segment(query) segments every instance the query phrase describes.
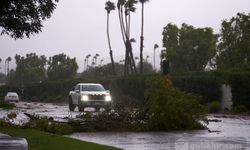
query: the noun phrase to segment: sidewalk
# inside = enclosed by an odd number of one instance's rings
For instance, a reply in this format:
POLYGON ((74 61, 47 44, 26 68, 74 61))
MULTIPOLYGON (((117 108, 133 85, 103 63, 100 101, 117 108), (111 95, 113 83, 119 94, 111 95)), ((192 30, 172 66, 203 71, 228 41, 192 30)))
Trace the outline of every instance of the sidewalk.
POLYGON ((0 133, 0 150, 28 150, 28 144, 26 140, 27 139, 22 138, 18 138, 12 137, 11 136, 0 133))

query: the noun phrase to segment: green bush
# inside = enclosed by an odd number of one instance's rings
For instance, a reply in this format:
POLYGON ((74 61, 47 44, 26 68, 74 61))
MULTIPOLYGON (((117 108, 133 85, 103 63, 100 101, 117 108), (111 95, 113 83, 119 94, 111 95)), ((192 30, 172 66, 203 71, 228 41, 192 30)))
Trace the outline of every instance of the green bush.
POLYGON ((232 95, 233 105, 235 106, 242 105, 250 109, 250 72, 241 72, 236 73, 231 73, 229 78, 229 82, 231 86, 232 91, 232 95))
POLYGON ((233 107, 233 111, 236 113, 243 113, 248 112, 248 108, 246 106, 242 105, 238 105, 233 107))
POLYGON ((52 122, 49 126, 49 127, 46 131, 51 133, 63 135, 68 134, 72 134, 73 132, 73 128, 69 125, 65 123, 66 124, 60 123, 56 123, 52 122))
POLYGON ((174 86, 182 91, 185 91, 191 93, 197 94, 201 96, 202 96, 201 103, 205 104, 206 103, 212 102, 214 100, 220 100, 221 98, 221 91, 220 87, 221 83, 220 84, 219 79, 210 75, 195 75, 189 76, 191 75, 184 76, 180 76, 180 75, 178 76, 174 76, 172 77, 173 83, 174 86))
POLYGON ((0 108, 7 109, 12 109, 16 106, 15 105, 14 103, 10 103, 5 101, 0 101, 0 108))
POLYGON ((150 121, 150 128, 156 130, 172 130, 189 129, 193 129, 202 128, 203 126, 199 123, 199 119, 205 120, 205 114, 206 112, 203 106, 199 104, 200 97, 192 94, 180 91, 170 86, 166 86, 167 82, 162 79, 157 78, 153 78, 149 80, 148 79, 147 84, 149 88, 146 92, 146 95, 149 102, 149 109, 151 114, 150 121))
POLYGON ((208 109, 209 113, 218 113, 220 110, 220 103, 217 101, 213 101, 215 102, 208 103, 207 107, 208 105, 208 109))
POLYGON ((48 118, 46 117, 41 117, 43 118, 39 118, 35 120, 33 120, 29 122, 25 125, 25 127, 38 129, 44 131, 51 133, 65 135, 65 134, 69 134, 73 133, 73 128, 69 125, 65 123, 58 123, 48 120, 48 118))

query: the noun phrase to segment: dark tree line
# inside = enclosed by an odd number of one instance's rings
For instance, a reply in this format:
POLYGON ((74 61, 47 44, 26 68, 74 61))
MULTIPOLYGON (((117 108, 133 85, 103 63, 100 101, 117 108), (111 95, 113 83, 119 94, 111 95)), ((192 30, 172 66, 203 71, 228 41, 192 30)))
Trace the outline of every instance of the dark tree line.
MULTIPOLYGON (((104 76, 104 77, 108 76, 112 76, 113 75, 112 64, 113 63, 109 63, 107 64, 106 64, 98 66, 90 66, 88 69, 81 73, 81 78, 92 78, 104 76)), ((144 74, 151 74, 155 73, 155 71, 152 64, 146 61, 143 62, 144 68, 143 67, 144 71, 143 69, 144 74)), ((121 63, 114 63, 116 70, 116 75, 118 76, 122 76, 124 73, 124 61, 119 62, 121 63)), ((136 66, 137 69, 139 69, 140 65, 140 61, 136 66)))
POLYGON ((39 56, 34 53, 31 53, 26 55, 26 57, 18 55, 15 56, 16 65, 16 69, 11 71, 9 75, 11 77, 7 80, 10 84, 21 85, 25 84, 38 82, 42 82, 46 80, 52 80, 50 81, 57 80, 70 79, 74 78, 77 72, 78 66, 75 58, 70 58, 70 57, 63 54, 54 55, 53 57, 49 57, 49 59, 47 59, 45 55, 39 56))

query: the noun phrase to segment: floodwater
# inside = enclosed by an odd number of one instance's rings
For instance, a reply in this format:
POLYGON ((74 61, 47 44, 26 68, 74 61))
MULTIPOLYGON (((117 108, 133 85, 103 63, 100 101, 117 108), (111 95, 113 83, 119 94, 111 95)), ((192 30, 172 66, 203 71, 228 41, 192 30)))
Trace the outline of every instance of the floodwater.
MULTIPOLYGON (((172 132, 151 132, 133 133, 129 132, 119 133, 106 132, 100 133, 75 133, 69 137, 78 139, 102 144, 109 145, 123 149, 130 150, 204 150, 240 150, 245 150, 250 149, 250 120, 241 118, 219 118, 220 122, 210 122, 208 126, 209 130, 184 131, 172 132)), ((209 119, 214 119, 214 117, 210 115, 209 119)))
MULTIPOLYGON (((201 149, 210 150, 214 149, 223 150, 245 150, 250 149, 250 117, 223 115, 208 115, 209 120, 216 120, 209 123, 208 129, 204 130, 187 131, 169 132, 101 132, 91 133, 87 132, 81 133, 75 133, 69 136, 69 137, 77 139, 101 144, 108 145, 127 150, 197 150, 203 150, 201 149)), ((32 103, 25 102, 21 102, 17 104, 16 103, 17 107, 12 110, 6 110, 0 109, 0 119, 8 119, 7 114, 13 111, 17 113, 17 118, 10 120, 16 124, 21 124, 29 121, 29 118, 23 113, 25 112, 34 115, 50 117, 53 117, 54 120, 62 121, 66 121, 71 118, 77 118, 77 116, 82 114, 78 111, 74 112, 69 112, 67 104, 32 103)), ((89 108, 88 111, 93 111, 94 109, 89 108)))
POLYGON ((46 103, 26 102, 18 102, 20 103, 15 103, 16 107, 14 109, 10 110, 4 110, 0 108, 0 119, 8 119, 7 114, 11 112, 15 112, 17 115, 17 117, 15 119, 11 120, 14 124, 21 124, 25 123, 29 121, 29 117, 28 117, 23 113, 29 113, 27 114, 35 115, 43 117, 53 117, 54 120, 61 121, 66 121, 70 118, 75 118, 76 116, 81 114, 81 113, 77 111, 75 112, 70 112, 67 105, 65 104, 56 104, 46 103))

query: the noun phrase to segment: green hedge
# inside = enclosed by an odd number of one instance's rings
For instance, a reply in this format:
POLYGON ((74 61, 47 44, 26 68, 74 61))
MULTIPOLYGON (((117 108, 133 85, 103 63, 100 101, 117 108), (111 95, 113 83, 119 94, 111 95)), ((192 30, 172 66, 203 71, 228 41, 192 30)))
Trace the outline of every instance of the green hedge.
POLYGON ((232 91, 233 103, 234 106, 241 105, 246 106, 249 110, 250 108, 250 72, 243 72, 241 73, 231 73, 229 77, 229 83, 231 86, 232 91))
POLYGON ((199 75, 201 76, 193 75, 189 75, 185 76, 173 76, 172 80, 175 87, 179 88, 180 90, 185 91, 190 93, 194 93, 202 96, 202 102, 200 103, 206 103, 214 101, 220 101, 221 97, 221 91, 220 87, 221 83, 220 84, 219 79, 213 76, 209 75, 199 75))
MULTIPOLYGON (((99 83, 103 84, 105 88, 110 90, 116 102, 129 101, 135 105, 143 105, 147 102, 144 97, 144 92, 146 89, 146 80, 152 76, 151 74, 146 76, 136 76, 120 77, 116 77, 93 79, 77 79, 65 81, 57 81, 51 82, 37 83, 31 84, 24 86, 23 95, 21 93, 21 88, 9 86, 4 86, 0 87, 0 96, 2 96, 9 91, 15 91, 19 93, 25 100, 40 101, 44 101, 61 102, 66 101, 69 92, 76 83, 83 82, 99 83)), ((204 103, 216 100, 220 100, 220 91, 219 84, 216 79, 212 77, 202 76, 201 77, 195 76, 177 76, 172 78, 174 86, 184 91, 185 91, 201 95, 204 103)), ((163 76, 158 75, 154 75, 158 78, 160 78, 163 76)))
MULTIPOLYGON (((131 103, 134 105, 143 105, 147 102, 144 97, 144 92, 147 88, 145 83, 147 79, 153 76, 159 78, 163 77, 160 75, 149 75, 145 76, 139 76, 117 77, 96 78, 90 79, 79 79, 48 82, 31 84, 24 86, 23 96, 20 87, 6 85, 0 87, 0 98, 2 99, 8 91, 13 91, 18 92, 23 99, 28 100, 38 101, 57 102, 62 102, 67 100, 68 94, 69 92, 76 83, 82 82, 86 82, 99 83, 103 84, 105 88, 110 90, 116 102, 120 103, 124 102, 131 103)), ((221 98, 221 90, 220 85, 223 83, 228 83, 232 86, 233 104, 236 105, 243 105, 250 108, 250 72, 240 72, 236 73, 232 72, 216 72, 204 73, 194 72, 196 73, 174 74, 172 76, 172 81, 174 86, 183 91, 184 91, 200 95, 202 98, 201 103, 208 103, 214 101, 219 101, 221 98)))

